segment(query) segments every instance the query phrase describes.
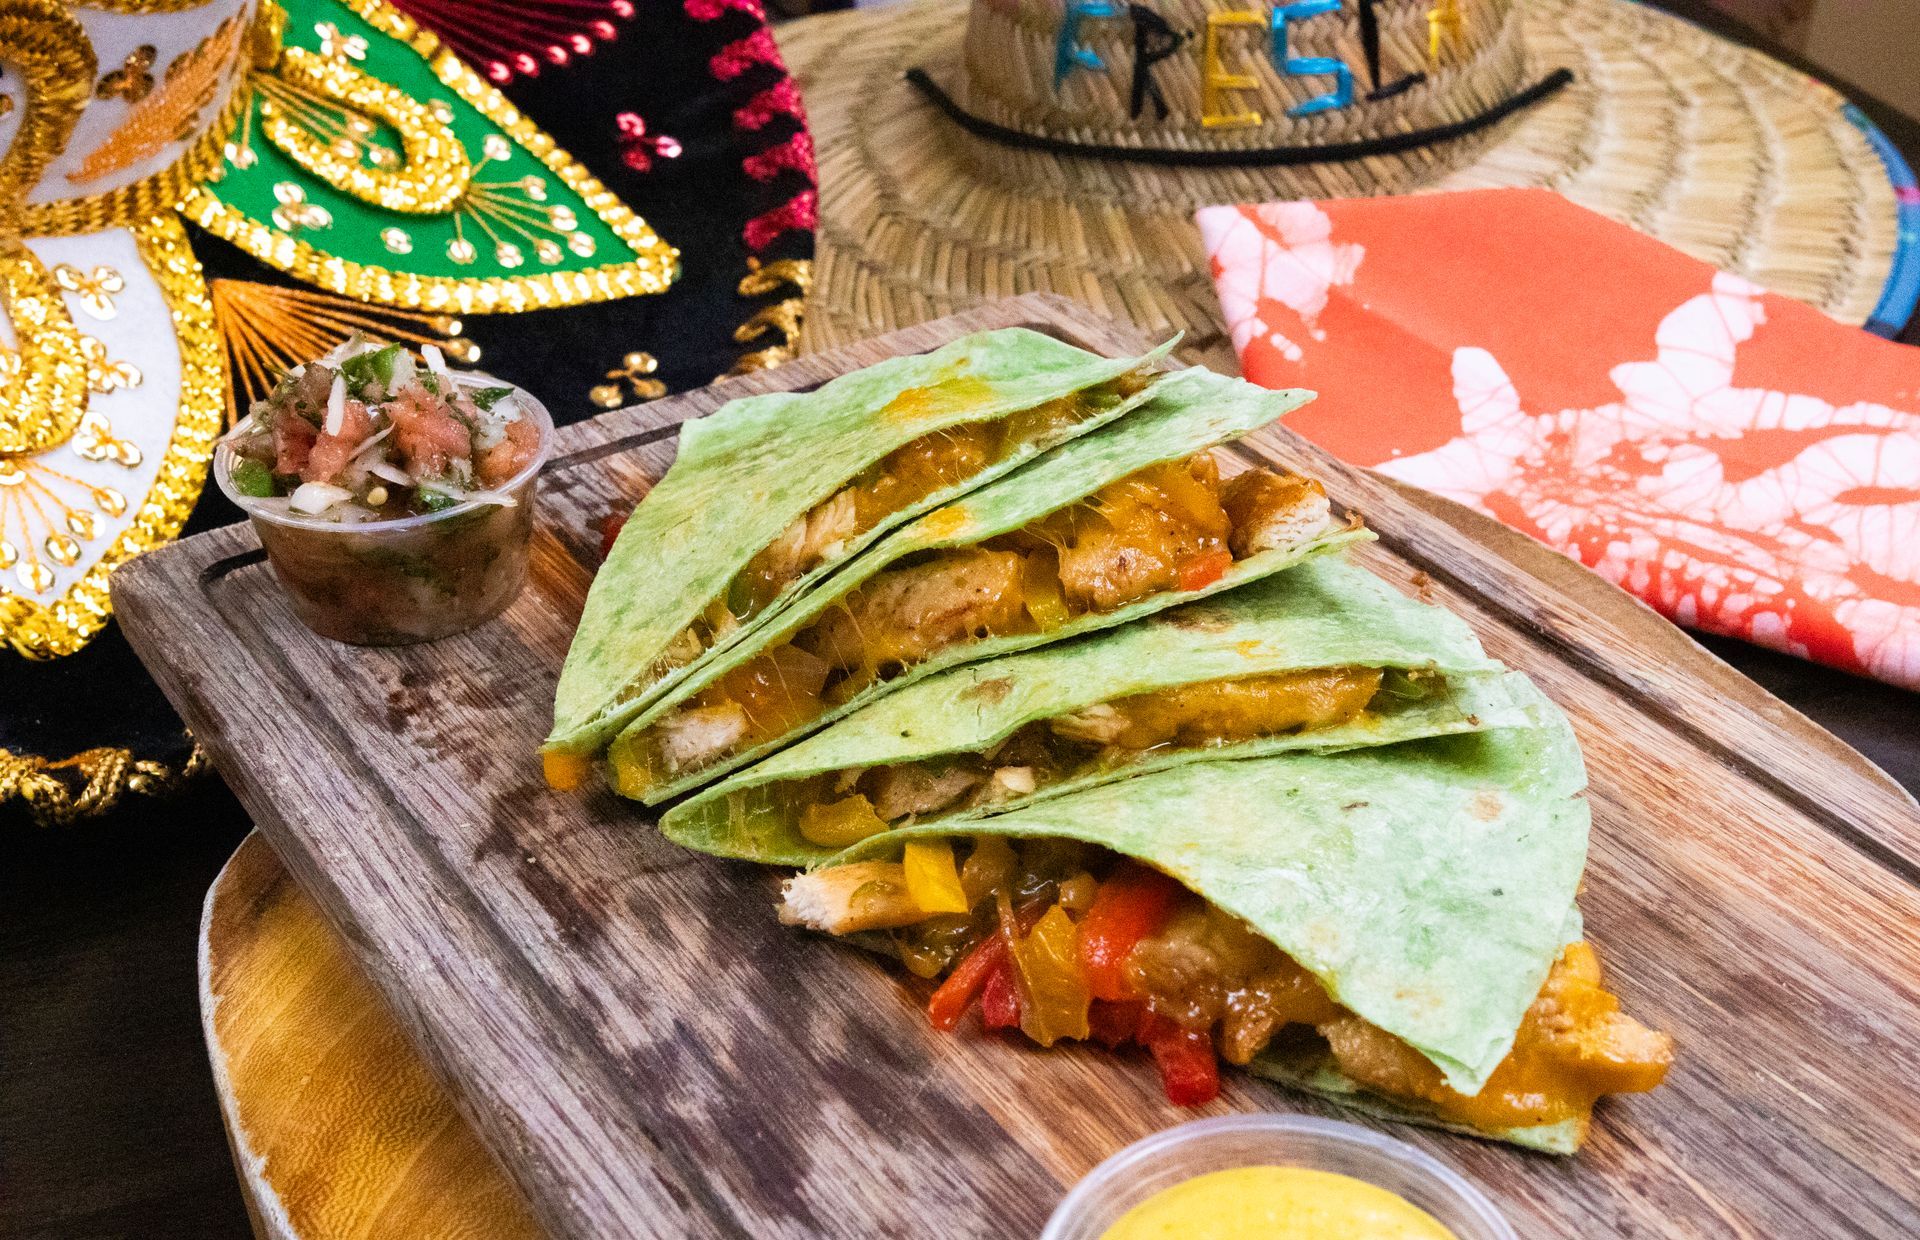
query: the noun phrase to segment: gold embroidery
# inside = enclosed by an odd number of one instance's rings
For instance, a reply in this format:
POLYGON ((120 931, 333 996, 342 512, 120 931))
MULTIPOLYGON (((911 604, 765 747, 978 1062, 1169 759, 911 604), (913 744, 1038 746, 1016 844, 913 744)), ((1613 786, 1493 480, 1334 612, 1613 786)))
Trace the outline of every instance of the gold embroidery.
POLYGON ((474 172, 465 151, 447 124, 437 119, 427 105, 347 63, 298 48, 286 48, 273 73, 257 76, 262 134, 292 160, 331 187, 367 203, 398 212, 436 215, 454 207, 474 172), (368 167, 360 161, 371 152, 389 150, 370 143, 383 123, 399 135, 402 150, 383 161, 391 167, 368 167))
POLYGON ((729 377, 771 368, 789 361, 796 355, 804 312, 804 297, 811 284, 811 263, 803 259, 784 259, 764 264, 750 257, 748 275, 740 281, 737 290, 742 296, 763 296, 791 284, 799 294, 759 309, 734 331, 734 339, 742 343, 757 341, 771 332, 781 337, 778 342, 742 355, 728 373, 729 377))
POLYGON ((470 365, 481 356, 478 346, 460 335, 464 325, 456 318, 359 304, 337 296, 309 290, 230 279, 212 281, 211 295, 214 317, 227 356, 226 412, 232 425, 253 402, 267 396, 283 372, 308 359, 322 355, 358 331, 373 337, 416 345, 435 343, 456 360, 470 365))
POLYGON ((103 76, 95 87, 95 96, 102 100, 121 98, 130 104, 136 104, 145 99, 153 89, 154 81, 151 71, 158 51, 154 45, 146 44, 138 47, 127 56, 121 67, 103 76))
POLYGON ((447 245, 450 259, 463 264, 472 262, 477 252, 464 233, 463 221, 469 219, 493 242, 495 262, 511 270, 526 261, 520 244, 502 235, 502 231, 530 244, 539 263, 550 266, 563 261, 559 238, 578 254, 589 257, 594 249, 592 237, 578 229, 578 220, 570 208, 560 204, 547 209, 536 206, 546 198, 545 182, 536 176, 494 181, 480 181, 477 176, 492 161, 509 157, 493 144, 498 135, 489 135, 484 148, 486 156, 474 170, 474 177, 456 206, 454 215, 455 239, 447 245))
MULTIPOLYGON (((190 137, 199 126, 199 114, 214 101, 222 80, 236 59, 247 28, 242 15, 237 12, 194 48, 185 51, 170 64, 162 84, 131 109, 125 121, 83 158, 67 179, 80 185, 116 174, 154 157, 169 145, 190 137)), ((245 89, 236 89, 235 94, 245 97, 245 89)), ((202 144, 218 149, 218 142, 202 144)))
POLYGON ((0 805, 15 798, 23 802, 34 821, 41 826, 61 825, 107 813, 129 793, 153 797, 173 791, 210 768, 206 753, 195 742, 186 760, 177 768, 155 760, 138 760, 127 748, 92 748, 61 760, 0 749, 0 805))
POLYGON ((88 373, 80 335, 40 259, 19 240, 0 242, 0 291, 17 345, 0 400, 0 459, 45 451, 65 442, 73 433, 87 406, 88 373))
MULTIPOLYGON (((425 60, 436 78, 527 150, 581 197, 587 208, 635 253, 632 260, 581 271, 535 271, 511 276, 441 277, 354 263, 326 253, 226 206, 208 186, 194 187, 180 207, 191 220, 244 251, 319 288, 364 302, 447 313, 499 313, 589 303, 666 290, 678 271, 678 253, 576 161, 428 32, 382 0, 344 0, 348 7, 382 34, 401 40, 425 60)), ((592 235, 575 231, 566 243, 573 252, 588 257, 594 248, 592 235)))
POLYGON ((750 257, 748 261, 750 273, 739 282, 737 292, 742 296, 761 296, 774 292, 783 284, 792 284, 803 294, 810 290, 812 273, 810 261, 805 259, 782 259, 763 264, 759 259, 750 257))
POLYGON ((57 286, 64 291, 78 295, 82 307, 95 320, 107 320, 115 317, 116 310, 112 297, 124 290, 124 280, 118 271, 103 265, 96 265, 90 273, 63 262, 54 268, 53 277, 57 286))
POLYGON ((97 63, 84 30, 56 0, 0 0, 0 47, 7 48, 8 62, 22 72, 26 85, 24 115, 0 165, 0 221, 11 214, 39 180, 49 161, 65 149, 82 109, 86 106, 97 63))
POLYGON ((652 354, 642 351, 632 351, 625 354, 620 367, 606 372, 606 377, 614 382, 593 387, 589 393, 590 400, 600 407, 609 409, 619 407, 625 400, 622 380, 630 387, 635 401, 645 401, 659 398, 666 394, 666 386, 662 381, 649 377, 658 370, 658 361, 652 354))
MULTIPOLYGON (((112 570, 131 556, 173 539, 188 516, 200 492, 221 422, 221 362, 208 293, 177 217, 164 213, 131 228, 142 261, 157 283, 171 315, 181 363, 180 399, 172 434, 154 480, 131 520, 98 559, 51 604, 42 604, 22 594, 0 588, 0 636, 27 657, 46 658, 70 654, 83 646, 111 617, 108 584, 112 570)), ((63 494, 66 511, 92 509, 109 517, 123 517, 132 505, 117 488, 74 481, 63 494)), ((29 511, 27 466, 36 470, 35 481, 57 489, 42 461, 7 462, 23 480, 0 486, 0 491, 20 498, 8 502, 29 511)), ((42 547, 56 520, 39 521, 41 532, 36 538, 8 538, 22 564, 30 558, 42 571, 31 575, 52 585, 52 571, 20 542, 42 547)), ((115 438, 107 426, 100 438, 108 459, 119 459, 106 441, 115 438)), ((44 513, 49 504, 42 493, 33 491, 44 513)), ((85 361, 81 364, 82 383, 87 382, 85 361)), ((68 407, 85 409, 78 400, 68 407)))

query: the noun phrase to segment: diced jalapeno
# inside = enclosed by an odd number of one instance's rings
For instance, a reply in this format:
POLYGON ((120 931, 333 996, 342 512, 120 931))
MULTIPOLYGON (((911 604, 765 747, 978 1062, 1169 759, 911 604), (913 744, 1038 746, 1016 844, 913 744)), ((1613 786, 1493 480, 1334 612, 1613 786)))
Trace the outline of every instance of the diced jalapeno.
POLYGON ((236 491, 242 495, 250 497, 272 497, 275 493, 274 481, 270 470, 262 462, 251 459, 242 459, 233 466, 230 476, 236 491))

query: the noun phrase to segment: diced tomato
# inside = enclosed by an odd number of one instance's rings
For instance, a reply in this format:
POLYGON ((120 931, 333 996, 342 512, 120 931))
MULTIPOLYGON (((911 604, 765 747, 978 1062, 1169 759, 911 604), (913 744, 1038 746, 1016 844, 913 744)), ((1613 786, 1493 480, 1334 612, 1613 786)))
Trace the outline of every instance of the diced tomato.
POLYGON ((630 515, 621 511, 607 514, 601 524, 601 551, 603 559, 610 554, 614 544, 630 515))
POLYGON ((273 431, 275 458, 273 469, 274 474, 290 476, 300 474, 306 466, 310 452, 318 436, 316 428, 303 418, 289 411, 275 420, 273 431))
POLYGON ((1164 924, 1182 890, 1179 884, 1154 869, 1128 861, 1100 886, 1089 909, 1079 924, 1081 962, 1094 999, 1123 1000, 1135 998, 1125 971, 1125 961, 1140 940, 1154 933, 1164 924))
POLYGON ((1003 958, 998 967, 988 975, 981 998, 982 1020, 983 1027, 990 1030, 1019 1027, 1021 1014, 1019 991, 1010 958, 1003 958))
POLYGON ((1180 590, 1189 592, 1206 588, 1219 580, 1232 565, 1232 554, 1224 548, 1216 548, 1202 551, 1182 561, 1178 568, 1178 582, 1180 590))
POLYGON ((1209 1029, 1187 1029, 1165 1017, 1151 1016, 1143 1029, 1143 1037, 1161 1072, 1165 1091, 1170 1103, 1181 1106, 1197 1106, 1213 1100, 1219 1093, 1218 1059, 1209 1029))
POLYGON ((933 993, 928 1003, 928 1014, 934 1027, 944 1032, 953 1030, 992 976, 1008 973, 1008 947, 1005 935, 995 933, 984 940, 969 953, 933 993))
POLYGON ((1095 999, 1091 1005, 1089 1013, 1090 1036, 1109 1049, 1115 1049, 1137 1039, 1143 1022, 1147 1015, 1144 1003, 1137 1000, 1122 1000, 1118 1001, 1095 999))
POLYGON ((476 478, 484 486, 492 487, 504 483, 531 463, 539 453, 540 436, 538 427, 526 417, 505 424, 503 439, 493 447, 481 451, 475 461, 476 478))

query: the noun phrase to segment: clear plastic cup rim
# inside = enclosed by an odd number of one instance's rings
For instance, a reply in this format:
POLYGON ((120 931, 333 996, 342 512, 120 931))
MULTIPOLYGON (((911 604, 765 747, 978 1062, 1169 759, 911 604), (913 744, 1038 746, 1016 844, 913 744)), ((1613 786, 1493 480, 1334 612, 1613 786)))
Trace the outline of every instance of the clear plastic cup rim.
MULTIPOLYGON (((1263 1113, 1224 1116, 1186 1122, 1142 1138, 1105 1159, 1077 1183, 1052 1214, 1039 1240, 1064 1240, 1111 1195, 1136 1182, 1144 1169, 1177 1157, 1185 1149, 1223 1137, 1268 1135, 1303 1138, 1321 1145, 1338 1146, 1390 1163, 1400 1172, 1450 1200, 1458 1213, 1478 1230, 1460 1233, 1460 1240, 1517 1240, 1515 1231, 1483 1193, 1460 1174, 1426 1152, 1404 1142, 1356 1125, 1317 1117, 1263 1113)), ((1190 1174, 1160 1188, 1209 1172, 1245 1166, 1297 1166, 1334 1171, 1367 1181, 1365 1173, 1308 1152, 1292 1151, 1195 1166, 1190 1174)), ((1405 1196, 1405 1191, 1387 1183, 1377 1185, 1405 1196)))
MULTIPOLYGON (((213 473, 223 494, 251 518, 305 530, 335 532, 348 535, 364 532, 393 533, 402 532, 439 522, 485 507, 499 506, 484 500, 470 498, 442 510, 403 517, 344 522, 264 508, 257 497, 238 494, 233 485, 230 472, 236 455, 229 440, 253 423, 251 413, 217 442, 213 473)), ((541 470, 550 455, 555 428, 545 404, 524 389, 485 372, 461 371, 452 376, 462 387, 511 387, 513 399, 531 416, 542 433, 537 454, 523 469, 491 490, 507 493, 520 487, 541 470)))

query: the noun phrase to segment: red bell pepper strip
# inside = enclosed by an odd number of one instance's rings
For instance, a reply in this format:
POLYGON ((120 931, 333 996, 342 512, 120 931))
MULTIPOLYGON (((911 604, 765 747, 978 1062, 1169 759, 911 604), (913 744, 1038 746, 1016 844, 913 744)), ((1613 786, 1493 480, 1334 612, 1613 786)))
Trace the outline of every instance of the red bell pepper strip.
POLYGON ((993 975, 1010 971, 1006 936, 996 932, 980 942, 960 963, 929 998, 928 1013, 934 1027, 944 1032, 951 1032, 993 975))
POLYGON ((1189 1029, 1163 1017, 1149 1017, 1143 1037, 1161 1072, 1165 1091, 1169 1101, 1178 1106, 1197 1106, 1213 1100, 1219 1093, 1218 1059, 1210 1032, 1206 1029, 1189 1029))
POLYGON ((981 998, 982 1024, 988 1030, 1020 1027, 1020 1008, 1019 991, 1010 959, 1003 958, 998 966, 987 978, 981 998))
POLYGON ((1089 1007, 1089 1022, 1091 1037, 1109 1049, 1116 1049, 1137 1039, 1146 1011, 1144 1002, 1136 1000, 1109 1001, 1095 998, 1089 1007))
POLYGON ((1231 553, 1222 547, 1198 553, 1180 564, 1178 571, 1178 584, 1181 591, 1194 591, 1202 589, 1218 581, 1233 564, 1231 553))
POLYGON ((1182 890, 1179 884, 1156 870, 1128 861, 1098 888, 1091 906, 1079 924, 1081 960, 1093 998, 1117 1001, 1135 998, 1124 968, 1127 957, 1141 940, 1158 931, 1164 924, 1182 890))

